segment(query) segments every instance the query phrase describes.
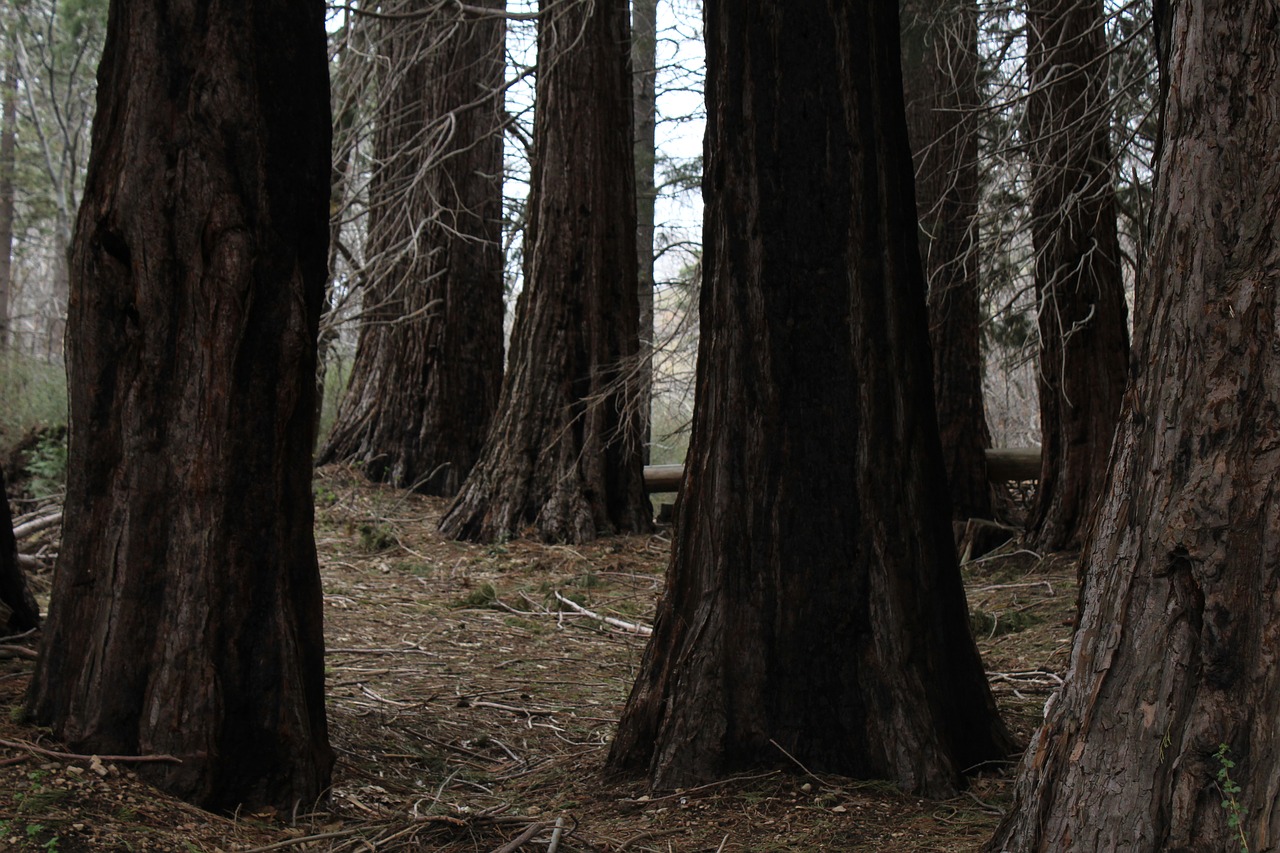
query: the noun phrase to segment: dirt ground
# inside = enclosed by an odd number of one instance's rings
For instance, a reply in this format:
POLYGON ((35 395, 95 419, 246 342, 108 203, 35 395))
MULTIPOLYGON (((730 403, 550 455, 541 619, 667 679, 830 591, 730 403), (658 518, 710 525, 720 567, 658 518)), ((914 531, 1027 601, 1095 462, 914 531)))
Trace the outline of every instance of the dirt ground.
MULTIPOLYGON (((808 773, 779 756, 778 766, 696 789, 650 794, 638 782, 608 778, 601 772, 608 745, 646 640, 625 626, 650 623, 669 552, 670 530, 567 548, 520 540, 484 547, 441 540, 434 532, 444 502, 374 486, 346 468, 327 468, 316 479, 317 531, 325 593, 330 737, 338 757, 331 798, 307 814, 214 816, 167 797, 139 781, 127 762, 65 755, 46 733, 18 722, 33 660, 17 651, 0 658, 0 849, 62 851, 501 851, 681 853, 735 851, 977 851, 991 833, 1007 800, 1012 764, 986 770, 954 801, 930 802, 904 796, 886 784, 808 773), (618 621, 617 625, 577 612, 561 598, 618 621)), ((970 607, 994 691, 1011 726, 1026 740, 1064 669, 1076 592, 1072 558, 1037 555, 1010 545, 965 567, 970 607)), ((48 575, 35 578, 47 600, 48 575)))

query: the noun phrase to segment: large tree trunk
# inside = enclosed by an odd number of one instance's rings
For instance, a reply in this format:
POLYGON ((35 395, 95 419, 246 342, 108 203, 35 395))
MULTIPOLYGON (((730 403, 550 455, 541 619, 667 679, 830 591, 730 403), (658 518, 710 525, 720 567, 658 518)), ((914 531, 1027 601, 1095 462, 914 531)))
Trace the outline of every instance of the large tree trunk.
POLYGON ((539 60, 525 278, 499 410, 479 462, 440 525, 445 535, 484 541, 531 532, 548 541, 581 542, 603 533, 643 531, 652 525, 643 483, 639 412, 634 405, 634 366, 638 351, 634 178, 632 154, 632 82, 628 60, 628 4, 623 0, 550 4, 539 22, 539 60))
POLYGON ((18 563, 18 554, 7 497, 3 472, 0 468, 0 632, 6 635, 28 631, 39 626, 39 610, 27 586, 25 578, 18 563))
POLYGON ((1011 741, 1000 723, 968 625, 965 599, 956 560, 931 386, 924 284, 918 255, 911 169, 901 91, 896 1, 867 0, 834 7, 819 0, 707 3, 708 107, 704 277, 695 418, 666 592, 610 757, 613 767, 645 771, 659 789, 688 785, 758 764, 787 764, 791 755, 811 769, 892 780, 905 790, 938 797, 954 792, 965 769, 1008 754, 1011 741))
POLYGON ((313 535, 310 450, 314 410, 315 341, 325 278, 330 129, 323 3, 274 0, 231 0, 174 5, 154 0, 112 2, 86 191, 74 239, 69 346, 70 440, 64 532, 42 652, 28 701, 28 712, 79 753, 173 754, 183 763, 138 765, 149 781, 209 809, 310 807, 326 790, 332 763, 325 719, 321 591, 313 535))
POLYGON ((941 4, 919 0, 904 0, 902 6, 904 91, 916 173, 916 200, 920 218, 920 248, 927 284, 934 390, 954 519, 992 518, 992 503, 984 452, 991 444, 983 400, 977 243, 979 186, 978 164, 977 5, 973 0, 952 0, 941 4))
POLYGON ((1100 498, 1128 370, 1128 338, 1111 166, 1106 48, 1101 0, 1027 0, 1028 61, 1031 86, 1028 108, 1032 169, 1032 206, 1040 354, 1038 378, 1043 461, 1036 502, 1027 525, 1032 539, 1041 549, 1078 549, 1100 498))
POLYGON ((1274 3, 1180 2, 1158 34, 1171 57, 1165 80, 1151 252, 1139 282, 1136 304, 1136 376, 1125 403, 1105 499, 1084 558, 1087 582, 1066 684, 1025 757, 1012 811, 990 846, 992 851, 1177 851, 1274 850, 1280 835, 1280 776, 1275 771, 1280 745, 1280 671, 1275 661, 1280 619, 1280 374, 1276 258, 1280 227, 1275 208, 1280 187, 1280 48, 1274 3), (1218 781, 1220 744, 1228 744, 1233 796, 1218 781), (1227 823, 1234 812, 1241 817, 1238 834, 1227 823))
MULTIPOLYGON (((505 0, 481 0, 482 14, 436 11, 424 17, 384 21, 383 41, 390 71, 375 146, 376 168, 372 184, 363 325, 347 392, 320 461, 352 460, 362 463, 369 478, 436 495, 454 495, 479 455, 501 388, 503 351, 503 264, 501 251, 502 95, 505 0)), ((418 3, 406 0, 390 9, 408 12, 418 3)))
POLYGON ((648 465, 650 458, 653 385, 654 310, 655 266, 654 262, 655 212, 657 193, 655 182, 656 150, 656 94, 657 0, 632 0, 632 46, 631 57, 634 79, 634 149, 637 210, 637 250, 639 317, 639 360, 636 392, 641 422, 639 432, 644 445, 643 462, 648 465))
POLYGON ((0 123, 0 351, 4 350, 11 339, 10 329, 13 298, 12 251, 13 247, 15 202, 15 165, 18 89, 16 57, 11 53, 5 65, 0 123))

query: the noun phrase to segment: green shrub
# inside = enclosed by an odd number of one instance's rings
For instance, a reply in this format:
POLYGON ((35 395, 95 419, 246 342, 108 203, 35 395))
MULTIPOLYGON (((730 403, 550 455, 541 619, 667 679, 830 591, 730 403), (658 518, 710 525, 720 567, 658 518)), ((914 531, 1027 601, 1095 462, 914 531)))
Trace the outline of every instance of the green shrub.
POLYGON ((34 432, 66 426, 67 420, 67 392, 65 372, 62 366, 12 352, 0 352, 0 399, 5 402, 0 408, 0 457, 5 456, 26 436, 34 432))

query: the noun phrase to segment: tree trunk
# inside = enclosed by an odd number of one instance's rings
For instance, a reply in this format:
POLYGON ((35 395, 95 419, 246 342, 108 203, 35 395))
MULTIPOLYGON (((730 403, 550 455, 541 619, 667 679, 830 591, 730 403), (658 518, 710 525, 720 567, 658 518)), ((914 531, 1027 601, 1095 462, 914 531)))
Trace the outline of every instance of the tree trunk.
POLYGON ((634 178, 632 154, 632 82, 628 60, 628 4, 623 0, 598 0, 594 3, 551 4, 539 22, 539 56, 525 277, 499 409, 480 460, 440 525, 446 536, 485 541, 530 532, 548 541, 582 542, 601 534, 647 530, 652 522, 643 484, 639 412, 635 405, 634 366, 638 353, 634 178))
POLYGON ((1027 9, 1028 61, 1031 84, 1028 112, 1032 166, 1032 229, 1036 260, 1035 277, 1039 307, 1040 367, 1038 375, 1043 461, 1036 502, 1027 525, 1032 539, 1040 549, 1079 549, 1100 497, 1127 374, 1128 338, 1109 144, 1110 114, 1107 87, 1107 58, 1101 0, 1029 0, 1027 9))
POLYGON ((902 6, 904 90, 916 173, 916 200, 920 218, 920 248, 927 283, 934 391, 954 519, 992 518, 991 490, 983 453, 990 443, 983 402, 977 243, 979 189, 977 116, 980 103, 977 85, 978 11, 974 0, 954 0, 941 4, 915 0, 904 0, 902 6))
POLYGON ((22 571, 18 564, 18 554, 7 497, 3 471, 0 467, 0 633, 7 635, 24 632, 39 626, 39 613, 37 605, 28 588, 22 571))
POLYGON ((834 6, 816 0, 707 3, 708 107, 704 279, 695 417, 666 592, 609 760, 615 768, 644 771, 658 789, 690 785, 755 765, 788 765, 792 757, 813 770, 890 780, 913 793, 939 797, 954 793, 964 769, 1007 755, 1012 744, 998 718, 972 637, 953 542, 930 378, 927 323, 901 87, 897 2, 866 0, 834 6))
POLYGON ((652 400, 653 394, 654 302, 655 275, 654 254, 656 189, 655 180, 656 150, 656 92, 657 0, 632 0, 632 68, 634 79, 635 178, 637 205, 637 241, 640 361, 637 388, 637 402, 642 420, 639 429, 644 448, 643 464, 650 462, 652 400))
POLYGON ((1125 401, 1105 499, 1083 560, 1087 581, 1066 684, 1024 758, 1013 809, 988 849, 995 851, 1134 851, 1274 850, 1280 835, 1280 784, 1275 757, 1280 750, 1280 670, 1274 665, 1280 620, 1280 515, 1277 511, 1280 458, 1280 331, 1277 327, 1276 252, 1280 236, 1274 201, 1280 194, 1280 67, 1280 33, 1272 3, 1174 3, 1171 22, 1157 15, 1159 41, 1171 59, 1166 69, 1150 255, 1137 285, 1136 375, 1125 401), (1220 780, 1219 745, 1228 745, 1234 794, 1220 780), (1239 816, 1239 834, 1228 822, 1239 816))
POLYGON ((18 91, 17 62, 10 44, 10 54, 5 66, 0 124, 0 351, 4 350, 11 339, 10 329, 13 299, 12 255, 14 231, 15 193, 15 163, 18 91))
MULTIPOLYGON (((390 78, 375 142, 376 169, 372 183, 364 319, 348 389, 320 461, 356 460, 371 479, 436 495, 454 496, 478 456, 501 388, 503 351, 503 263, 501 251, 502 95, 505 0, 484 0, 476 5, 493 13, 460 18, 441 10, 419 19, 386 20, 383 36, 390 78)), ((393 7, 407 12, 420 4, 409 0, 393 7)))
POLYGON ((325 719, 321 591, 313 535, 310 450, 314 411, 316 336, 325 278, 330 132, 323 3, 267 0, 167 4, 156 0, 119 0, 111 5, 87 184, 73 246, 69 349, 70 441, 63 539, 40 659, 28 699, 28 713, 79 753, 174 754, 182 764, 142 764, 137 771, 159 786, 208 809, 309 807, 326 792, 332 760, 325 719))

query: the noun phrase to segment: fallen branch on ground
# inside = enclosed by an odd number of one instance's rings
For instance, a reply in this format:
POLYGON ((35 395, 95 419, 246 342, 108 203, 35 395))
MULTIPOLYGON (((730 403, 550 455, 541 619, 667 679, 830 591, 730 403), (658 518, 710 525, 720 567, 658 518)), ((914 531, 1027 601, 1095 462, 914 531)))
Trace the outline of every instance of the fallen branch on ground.
POLYGON ((20 541, 44 530, 61 523, 63 515, 60 511, 49 515, 41 516, 20 524, 15 524, 13 531, 15 538, 20 541))
POLYGON ((557 600, 577 613, 618 628, 627 632, 641 636, 651 636, 653 631, 651 627, 644 625, 625 621, 614 617, 604 616, 587 609, 565 597, 557 590, 555 596, 557 600))

